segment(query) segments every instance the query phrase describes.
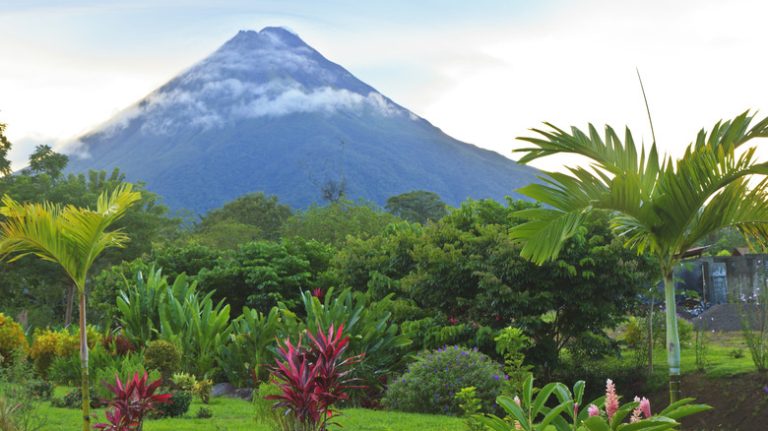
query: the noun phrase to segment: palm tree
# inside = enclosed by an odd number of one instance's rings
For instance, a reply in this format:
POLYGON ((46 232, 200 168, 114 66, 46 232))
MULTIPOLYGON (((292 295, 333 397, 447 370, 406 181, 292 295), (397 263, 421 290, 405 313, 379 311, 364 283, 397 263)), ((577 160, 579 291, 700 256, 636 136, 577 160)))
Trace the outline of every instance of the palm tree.
POLYGON ((672 272, 684 252, 707 235, 729 226, 737 228, 748 238, 753 238, 764 244, 768 236, 768 163, 757 163, 752 139, 768 136, 768 117, 750 127, 753 117, 747 111, 732 120, 717 123, 709 133, 702 129, 681 158, 675 160, 669 155, 660 160, 654 141, 647 153, 644 146, 637 148, 630 131, 626 129, 623 140, 607 125, 603 136, 590 124, 587 133, 572 127, 569 133, 546 122, 547 130, 532 129, 539 136, 518 138, 534 146, 515 151, 525 153, 520 162, 525 163, 549 155, 561 153, 582 156, 590 162, 589 168, 569 167, 569 173, 545 172, 542 184, 532 184, 522 188, 519 192, 544 204, 541 208, 523 210, 516 213, 528 221, 511 230, 512 237, 523 242, 522 256, 540 264, 557 256, 565 240, 573 235, 591 211, 600 210, 609 212, 611 229, 625 240, 625 247, 650 254, 657 259, 664 284, 666 315, 666 342, 668 355, 670 398, 673 402, 680 398, 680 349, 677 328, 675 293, 672 272))
POLYGON ((83 431, 90 431, 88 353, 86 323, 86 282, 88 272, 98 255, 108 247, 122 247, 128 240, 128 236, 119 230, 107 232, 108 227, 125 214, 127 208, 140 199, 140 193, 133 192, 130 184, 123 184, 110 193, 103 193, 98 199, 96 210, 71 206, 62 207, 48 203, 18 203, 7 195, 3 197, 0 213, 4 218, 0 223, 0 258, 8 258, 12 262, 28 255, 33 255, 44 260, 59 264, 76 287, 79 297, 79 317, 82 388, 83 431))

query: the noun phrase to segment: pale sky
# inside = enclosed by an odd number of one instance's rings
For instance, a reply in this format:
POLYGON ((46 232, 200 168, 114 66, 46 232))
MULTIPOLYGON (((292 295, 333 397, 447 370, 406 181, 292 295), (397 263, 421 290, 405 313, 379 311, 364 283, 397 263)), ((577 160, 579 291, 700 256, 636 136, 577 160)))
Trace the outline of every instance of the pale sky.
MULTIPOLYGON (((14 142, 13 161, 22 163, 35 145, 45 143, 61 146, 102 123, 210 53, 241 30, 284 25, 317 50, 387 96, 461 140, 516 158, 510 151, 522 145, 514 137, 528 134, 527 129, 548 121, 563 126, 607 123, 620 128, 629 124, 637 139, 651 140, 635 67, 642 72, 661 149, 678 155, 699 129, 752 108, 768 116, 768 63, 764 46, 768 38, 768 3, 759 1, 659 1, 584 0, 580 1, 443 0, 399 1, 215 1, 189 0, 120 2, 108 0, 0 0, 0 121, 8 124, 7 136, 14 142)), ((563 158, 534 164, 547 169, 557 169, 563 158)))

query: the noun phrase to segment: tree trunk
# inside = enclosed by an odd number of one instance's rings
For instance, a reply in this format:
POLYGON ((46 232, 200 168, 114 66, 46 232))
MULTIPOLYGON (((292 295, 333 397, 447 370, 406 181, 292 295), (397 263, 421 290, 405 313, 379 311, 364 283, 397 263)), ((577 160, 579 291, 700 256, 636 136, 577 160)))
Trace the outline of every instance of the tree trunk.
POLYGON ((90 398, 89 383, 88 360, 87 330, 86 325, 86 298, 84 287, 79 293, 79 312, 80 318, 79 322, 80 332, 80 347, 81 369, 82 412, 83 416, 83 431, 91 431, 90 419, 90 398))
POLYGON ((680 383, 680 348, 676 310, 675 288, 671 269, 664 272, 664 278, 665 301, 666 313, 666 342, 669 371, 669 379, 670 403, 674 403, 681 398, 680 383))
POLYGON ((75 284, 69 284, 67 290, 65 300, 66 301, 65 306, 65 318, 64 327, 66 328, 70 326, 72 322, 73 306, 74 300, 75 284))
MULTIPOLYGON (((654 370, 653 358, 654 348, 654 341, 653 326, 654 312, 655 302, 652 296, 647 316, 648 332, 647 348, 648 350, 647 354, 648 366, 648 377, 651 378, 653 374, 654 370)), ((653 295, 657 292, 652 292, 653 295)))

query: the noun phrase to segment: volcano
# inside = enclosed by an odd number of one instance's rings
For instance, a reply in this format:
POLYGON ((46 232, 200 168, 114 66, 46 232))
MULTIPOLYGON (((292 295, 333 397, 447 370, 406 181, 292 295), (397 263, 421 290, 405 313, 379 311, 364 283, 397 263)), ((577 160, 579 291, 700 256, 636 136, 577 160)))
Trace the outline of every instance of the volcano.
POLYGON ((331 62, 292 32, 277 26, 257 31, 241 31, 218 50, 82 138, 70 148, 70 172, 120 169, 130 181, 143 181, 148 189, 161 195, 171 209, 184 209, 201 214, 246 193, 263 191, 298 209, 322 202, 325 194, 342 192, 351 200, 363 199, 382 205, 390 196, 415 190, 435 191, 451 206, 469 198, 492 198, 501 201, 517 188, 534 181, 537 170, 518 164, 502 155, 456 140, 360 80, 338 64, 331 62))

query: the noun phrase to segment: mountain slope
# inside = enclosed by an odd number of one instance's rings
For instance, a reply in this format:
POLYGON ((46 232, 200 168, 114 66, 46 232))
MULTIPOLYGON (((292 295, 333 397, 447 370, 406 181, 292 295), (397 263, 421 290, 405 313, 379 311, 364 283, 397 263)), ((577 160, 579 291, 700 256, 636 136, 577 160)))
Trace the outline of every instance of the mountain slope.
POLYGON ((145 181, 149 189, 163 195, 169 207, 202 213, 253 190, 279 195, 281 201, 300 209, 321 200, 321 188, 328 183, 345 183, 348 198, 362 198, 383 204, 389 196, 417 189, 434 191, 452 206, 469 197, 502 199, 513 190, 534 180, 535 170, 518 164, 498 154, 456 140, 384 96, 304 43, 297 35, 280 28, 266 28, 260 31, 242 31, 218 50, 81 140, 73 150, 69 171, 121 168, 132 181, 145 181))

